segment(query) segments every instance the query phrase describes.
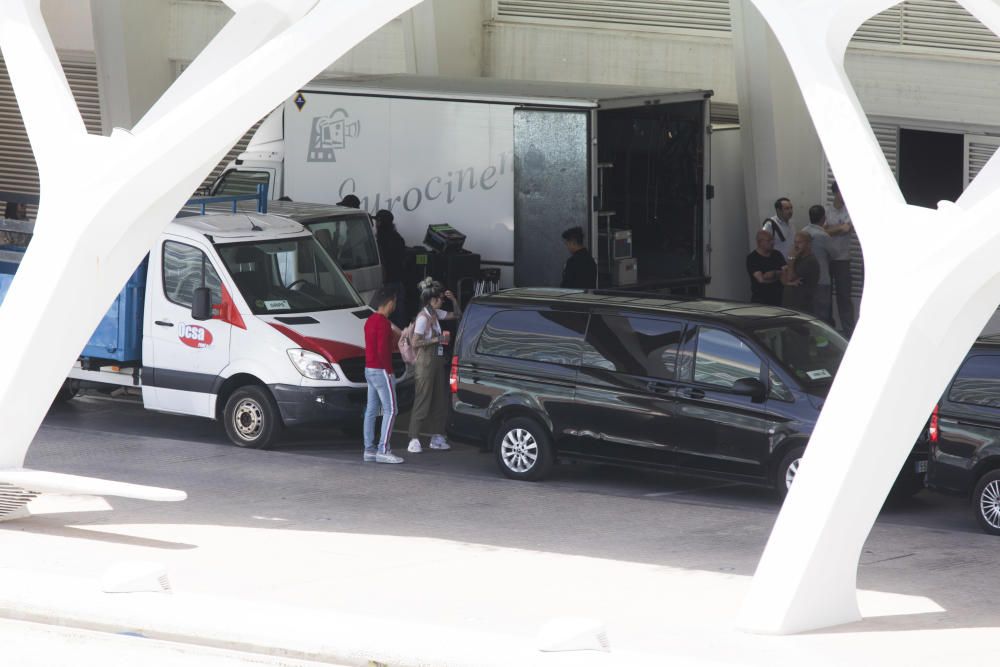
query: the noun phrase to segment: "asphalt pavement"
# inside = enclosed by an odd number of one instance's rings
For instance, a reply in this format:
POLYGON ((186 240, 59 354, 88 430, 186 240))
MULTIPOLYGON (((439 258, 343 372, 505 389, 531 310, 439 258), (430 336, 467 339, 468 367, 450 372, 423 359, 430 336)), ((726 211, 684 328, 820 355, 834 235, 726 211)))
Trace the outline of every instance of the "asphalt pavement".
POLYGON ((115 561, 131 558, 165 563, 175 588, 171 600, 129 611, 144 636, 223 649, 349 664, 555 664, 556 654, 537 654, 536 632, 553 617, 584 616, 607 622, 613 656, 670 657, 677 664, 913 664, 992 664, 990 648, 1000 636, 1000 615, 992 604, 998 540, 979 532, 965 501, 924 491, 909 501, 886 505, 865 548, 858 577, 864 621, 835 629, 791 638, 755 638, 732 629, 740 602, 779 509, 771 491, 747 485, 585 464, 558 465, 552 479, 539 483, 514 482, 501 477, 490 455, 458 442, 450 452, 405 453, 405 434, 396 433, 393 446, 407 461, 396 467, 362 462, 360 439, 334 431, 294 431, 273 451, 242 450, 229 444, 219 423, 147 412, 135 400, 85 396, 52 409, 28 455, 28 467, 187 490, 188 501, 162 504, 111 498, 112 512, 70 505, 1 526, 6 546, 0 553, 0 575, 18 576, 0 587, 0 616, 44 622, 56 615, 63 624, 111 632, 123 630, 122 597, 107 601, 92 584, 115 561), (30 611, 18 608, 17 582, 30 581, 43 588, 60 579, 75 595, 40 595, 30 611), (198 611, 237 604, 229 616, 260 610, 238 628, 198 622, 198 611), (308 630, 323 619, 342 630, 320 646, 308 630), (266 620, 278 611, 286 618, 308 609, 295 633, 266 620), (880 655, 878 662, 860 660, 860 655, 880 655))

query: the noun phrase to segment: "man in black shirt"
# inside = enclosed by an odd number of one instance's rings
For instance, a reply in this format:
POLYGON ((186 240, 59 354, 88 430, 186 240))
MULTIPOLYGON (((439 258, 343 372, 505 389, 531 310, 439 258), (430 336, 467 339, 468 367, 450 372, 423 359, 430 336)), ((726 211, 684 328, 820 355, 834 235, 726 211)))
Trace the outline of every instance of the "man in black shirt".
POLYGON ((584 236, 582 228, 578 226, 566 230, 561 234, 570 256, 565 263, 560 287, 567 288, 595 289, 597 281, 597 269, 595 261, 583 243, 584 236))
POLYGON ((751 302, 779 306, 782 302, 783 287, 781 282, 782 272, 786 265, 786 261, 783 255, 778 251, 773 249, 774 243, 773 237, 770 231, 762 229, 757 232, 756 239, 756 248, 747 256, 746 265, 751 285, 751 302))
POLYGON ((395 289, 397 296, 397 303, 396 308, 390 320, 399 327, 404 329, 407 324, 406 319, 406 309, 404 305, 405 289, 403 283, 403 273, 405 257, 405 241, 395 228, 393 215, 390 211, 383 209, 375 213, 376 225, 376 239, 379 251, 383 272, 383 285, 388 288, 395 289))

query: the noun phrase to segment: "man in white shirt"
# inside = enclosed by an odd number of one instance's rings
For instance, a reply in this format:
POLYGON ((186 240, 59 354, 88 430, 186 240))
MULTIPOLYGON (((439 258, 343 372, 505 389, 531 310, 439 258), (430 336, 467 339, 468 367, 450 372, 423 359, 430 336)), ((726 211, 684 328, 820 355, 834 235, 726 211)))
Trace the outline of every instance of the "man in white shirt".
POLYGON ((775 215, 766 219, 763 224, 763 228, 772 234, 774 241, 774 249, 779 251, 786 258, 793 254, 794 238, 796 231, 791 222, 793 207, 791 200, 784 196, 774 202, 775 215))
POLYGON ((843 333, 847 338, 852 334, 856 321, 853 301, 851 297, 852 283, 850 264, 850 255, 853 233, 853 225, 836 182, 832 183, 833 205, 827 208, 825 228, 831 238, 830 245, 831 260, 830 269, 833 286, 835 292, 838 312, 843 333))

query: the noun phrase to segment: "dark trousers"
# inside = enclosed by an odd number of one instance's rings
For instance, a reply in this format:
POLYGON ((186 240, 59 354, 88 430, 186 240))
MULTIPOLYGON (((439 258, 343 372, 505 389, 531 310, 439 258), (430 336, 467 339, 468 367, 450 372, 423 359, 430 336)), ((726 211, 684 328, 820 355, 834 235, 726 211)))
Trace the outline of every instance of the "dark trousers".
POLYGON ((813 314, 828 324, 833 325, 832 312, 832 298, 831 285, 827 284, 818 284, 815 288, 813 299, 813 314))
POLYGON ((851 297, 852 283, 849 260, 835 260, 830 263, 831 278, 834 287, 838 314, 844 335, 850 337, 855 327, 856 321, 853 301, 851 297))

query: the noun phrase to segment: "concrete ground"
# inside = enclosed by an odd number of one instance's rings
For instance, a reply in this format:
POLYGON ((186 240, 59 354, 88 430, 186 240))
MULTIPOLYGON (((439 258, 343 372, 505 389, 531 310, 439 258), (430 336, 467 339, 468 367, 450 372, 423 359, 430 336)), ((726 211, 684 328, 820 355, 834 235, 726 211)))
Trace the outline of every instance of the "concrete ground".
POLYGON ((273 452, 240 450, 228 444, 217 423, 145 412, 134 401, 86 397, 53 409, 29 452, 27 465, 34 468, 185 489, 188 501, 162 504, 109 498, 113 512, 85 499, 39 502, 37 516, 0 525, 0 617, 107 633, 129 632, 196 651, 230 651, 274 661, 405 665, 660 664, 683 665, 993 665, 992 647, 1000 640, 1000 614, 993 604, 998 540, 980 533, 963 501, 923 492, 908 503, 885 508, 867 544, 859 571, 863 622, 794 637, 755 637, 734 630, 735 617, 778 509, 769 492, 749 486, 584 465, 559 466, 552 480, 531 485, 499 477, 491 457, 461 444, 451 451, 407 455, 402 434, 393 442, 407 462, 399 467, 362 463, 358 441, 337 434, 300 432, 273 452), (541 653, 537 633, 560 616, 597 619, 606 625, 611 652, 541 653), (154 561, 168 567, 171 593, 102 594, 99 579, 119 561, 154 561))

